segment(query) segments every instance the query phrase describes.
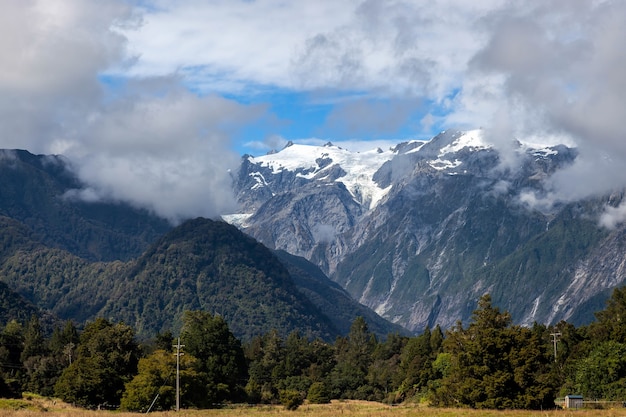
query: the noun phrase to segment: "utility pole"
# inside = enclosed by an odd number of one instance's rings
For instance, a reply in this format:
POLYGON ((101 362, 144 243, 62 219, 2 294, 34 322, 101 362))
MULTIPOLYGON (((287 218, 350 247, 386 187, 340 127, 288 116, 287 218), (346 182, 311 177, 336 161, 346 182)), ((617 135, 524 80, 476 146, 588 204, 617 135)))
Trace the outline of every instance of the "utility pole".
POLYGON ((561 335, 561 333, 559 332, 549 334, 552 336, 554 348, 554 360, 556 363, 557 359, 557 344, 559 340, 558 339, 561 335))
POLYGON ((178 412, 180 409, 180 357, 185 354, 180 351, 185 346, 180 344, 180 337, 178 337, 177 344, 173 346, 177 349, 175 354, 176 356, 176 411, 178 412))

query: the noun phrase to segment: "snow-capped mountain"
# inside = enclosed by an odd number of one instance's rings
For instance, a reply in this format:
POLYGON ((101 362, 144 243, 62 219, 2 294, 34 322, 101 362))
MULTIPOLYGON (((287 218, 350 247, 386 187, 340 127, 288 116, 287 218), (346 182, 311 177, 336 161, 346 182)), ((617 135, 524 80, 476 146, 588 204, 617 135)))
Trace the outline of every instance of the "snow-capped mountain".
POLYGON ((390 149, 354 152, 329 144, 320 147, 291 144, 279 152, 259 157, 244 157, 234 184, 242 212, 225 217, 268 246, 305 257, 322 268, 332 279, 348 290, 353 297, 385 317, 412 330, 420 331, 427 325, 451 326, 458 320, 467 320, 481 294, 491 293, 494 303, 511 312, 516 322, 526 324, 536 321, 550 323, 565 319, 578 323, 592 321, 592 311, 602 308, 611 288, 622 283, 626 277, 625 234, 600 228, 597 224, 598 212, 607 202, 618 204, 623 195, 608 196, 604 199, 559 206, 543 212, 526 207, 521 196, 542 192, 543 180, 574 161, 578 151, 563 145, 553 146, 515 143, 516 169, 503 163, 502 155, 486 139, 481 129, 467 132, 446 131, 427 142, 417 141, 403 142, 390 149))

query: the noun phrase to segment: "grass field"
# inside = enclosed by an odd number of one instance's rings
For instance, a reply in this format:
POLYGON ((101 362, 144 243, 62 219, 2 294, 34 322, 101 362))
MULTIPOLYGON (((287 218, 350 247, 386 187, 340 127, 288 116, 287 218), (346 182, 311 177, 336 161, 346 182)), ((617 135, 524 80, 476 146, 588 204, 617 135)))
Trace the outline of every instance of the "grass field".
MULTIPOLYGON (((266 417, 280 416, 285 417, 437 417, 616 417, 621 416, 626 417, 626 408, 613 408, 598 410, 555 410, 543 411, 509 410, 503 411, 491 410, 445 409, 427 407, 416 405, 407 405, 389 406, 374 402, 356 401, 335 402, 325 405, 303 405, 295 411, 289 411, 281 406, 239 406, 227 408, 208 410, 182 410, 178 413, 174 412, 159 412, 149 413, 154 417, 233 417, 237 416, 266 417)), ((85 417, 138 417, 146 414, 111 411, 92 411, 75 408, 63 403, 50 399, 38 397, 32 397, 24 400, 0 400, 0 417, 54 417, 58 416, 85 417)))

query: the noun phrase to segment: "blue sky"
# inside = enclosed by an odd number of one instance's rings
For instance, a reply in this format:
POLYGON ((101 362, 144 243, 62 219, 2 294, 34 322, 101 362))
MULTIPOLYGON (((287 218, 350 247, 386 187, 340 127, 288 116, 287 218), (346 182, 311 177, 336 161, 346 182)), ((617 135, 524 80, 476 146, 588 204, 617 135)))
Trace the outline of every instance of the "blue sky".
POLYGON ((435 125, 424 127, 421 120, 427 115, 427 105, 417 102, 403 104, 389 99, 379 98, 350 99, 341 103, 342 95, 337 95, 325 100, 313 96, 309 93, 275 90, 252 98, 236 96, 230 98, 244 103, 257 104, 269 103, 270 118, 248 126, 232 138, 233 147, 239 154, 261 155, 271 149, 280 149, 286 141, 313 143, 360 141, 371 143, 372 149, 383 143, 391 145, 407 140, 418 139, 427 140, 440 131, 441 126, 435 125))
MULTIPOLYGON (((129 41, 128 50, 136 59, 130 67, 119 69, 119 73, 132 77, 157 77, 176 74, 188 89, 198 95, 217 94, 244 105, 253 104, 265 105, 268 111, 263 118, 245 126, 231 137, 233 149, 240 153, 264 154, 282 140, 303 141, 322 141, 387 140, 391 143, 410 139, 431 137, 450 124, 444 118, 454 110, 449 100, 460 90, 462 79, 460 75, 478 41, 477 36, 471 36, 466 13, 481 15, 499 2, 486 2, 485 6, 457 7, 463 3, 432 8, 428 2, 331 1, 288 3, 277 1, 214 1, 210 2, 189 1, 185 2, 158 2, 143 10, 141 28, 122 31, 129 41), (420 21, 434 22, 422 34, 413 30, 420 21), (447 33, 451 26, 456 27, 456 34, 447 33)), ((456 121, 460 128, 472 124, 456 121)))
POLYGON ((301 0, 31 0, 5 0, 0 18, 0 147, 26 149, 36 153, 65 155, 86 184, 83 197, 130 201, 174 220, 199 215, 210 216, 236 209, 230 193, 230 173, 238 167, 242 153, 258 155, 283 146, 288 141, 313 144, 331 141, 350 149, 384 146, 408 139, 426 139, 445 129, 484 129, 487 139, 514 164, 512 139, 546 143, 558 141, 579 147, 582 156, 568 172, 545 181, 547 192, 563 200, 619 188, 626 184, 626 129, 623 121, 626 101, 626 51, 626 2, 614 0, 475 0, 301 0))

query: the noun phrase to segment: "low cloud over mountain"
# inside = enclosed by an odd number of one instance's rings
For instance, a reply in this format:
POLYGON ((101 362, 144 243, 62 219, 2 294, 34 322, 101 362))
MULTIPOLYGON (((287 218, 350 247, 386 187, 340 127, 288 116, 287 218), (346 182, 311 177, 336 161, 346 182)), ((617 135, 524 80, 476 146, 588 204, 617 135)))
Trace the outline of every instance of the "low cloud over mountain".
MULTIPOLYGON (((540 209, 618 190, 626 186, 626 147, 623 111, 626 106, 626 52, 621 44, 626 34, 626 4, 614 1, 576 1, 554 0, 539 2, 492 0, 477 2, 448 1, 432 2, 366 0, 318 2, 305 6, 273 0, 249 2, 151 1, 9 0, 0 19, 2 35, 0 42, 0 148, 25 148, 34 153, 67 155, 89 188, 74 195, 81 198, 129 201, 176 222, 195 215, 213 216, 234 210, 228 171, 237 168, 239 154, 255 151, 247 145, 266 146, 275 138, 297 141, 391 140, 426 139, 447 128, 484 128, 486 139, 499 150, 502 170, 520 169, 513 140, 561 143, 578 148, 579 156, 574 163, 543 180, 543 190, 527 195, 526 202, 540 209)), ((606 210, 607 226, 621 219, 621 211, 606 210)))

